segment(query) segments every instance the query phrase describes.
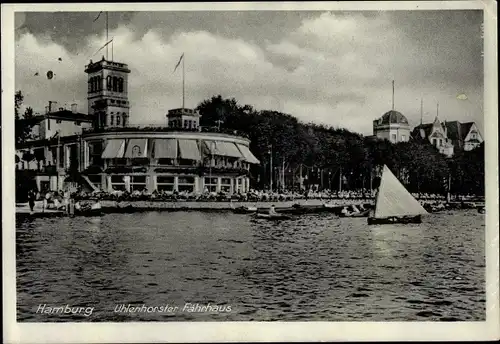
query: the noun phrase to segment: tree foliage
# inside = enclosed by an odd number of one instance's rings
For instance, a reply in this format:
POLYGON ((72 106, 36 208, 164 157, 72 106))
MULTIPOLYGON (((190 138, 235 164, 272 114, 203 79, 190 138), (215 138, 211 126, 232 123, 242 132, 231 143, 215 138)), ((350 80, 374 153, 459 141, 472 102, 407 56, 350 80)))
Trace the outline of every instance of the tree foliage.
MULTIPOLYGON (((331 184, 334 188, 339 185, 340 171, 347 180, 347 188, 368 188, 380 172, 383 165, 387 165, 406 186, 412 192, 444 193, 448 191, 448 180, 451 179, 451 192, 484 194, 484 148, 480 147, 470 152, 459 152, 452 158, 447 158, 440 154, 432 145, 415 141, 393 144, 388 141, 363 136, 345 129, 310 123, 302 123, 289 114, 268 110, 257 110, 249 105, 241 105, 234 99, 225 99, 219 95, 201 102, 197 108, 202 116, 201 126, 217 126, 246 133, 251 141, 251 149, 262 164, 251 168, 258 186, 262 187, 269 184, 270 151, 272 151, 273 167, 281 168, 284 161, 287 169, 295 169, 301 165, 317 170, 328 170, 330 178, 337 178, 337 182, 331 184)), ((309 180, 319 182, 317 174, 312 176, 309 180)))
POLYGON ((24 97, 21 91, 17 91, 15 94, 15 132, 16 144, 24 142, 32 138, 32 128, 36 123, 36 119, 34 115, 33 110, 30 106, 26 108, 23 115, 20 114, 21 109, 24 99, 24 97))

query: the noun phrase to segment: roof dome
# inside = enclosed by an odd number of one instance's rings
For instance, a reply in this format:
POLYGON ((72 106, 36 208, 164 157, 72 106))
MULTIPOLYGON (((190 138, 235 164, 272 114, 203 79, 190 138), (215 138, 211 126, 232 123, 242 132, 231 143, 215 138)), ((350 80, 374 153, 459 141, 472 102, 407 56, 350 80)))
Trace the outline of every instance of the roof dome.
POLYGON ((381 124, 408 124, 408 120, 407 119, 404 115, 399 112, 394 110, 389 110, 391 111, 386 112, 381 118, 379 122, 381 124))

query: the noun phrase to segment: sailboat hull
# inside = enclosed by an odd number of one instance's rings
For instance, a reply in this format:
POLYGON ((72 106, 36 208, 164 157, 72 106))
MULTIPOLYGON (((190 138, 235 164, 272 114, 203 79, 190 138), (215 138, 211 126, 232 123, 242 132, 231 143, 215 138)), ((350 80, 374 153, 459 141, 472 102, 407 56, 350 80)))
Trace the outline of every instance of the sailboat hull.
POLYGON ((418 215, 414 216, 409 216, 395 217, 397 216, 381 218, 368 217, 367 221, 368 225, 383 224, 415 224, 422 223, 421 215, 418 215))

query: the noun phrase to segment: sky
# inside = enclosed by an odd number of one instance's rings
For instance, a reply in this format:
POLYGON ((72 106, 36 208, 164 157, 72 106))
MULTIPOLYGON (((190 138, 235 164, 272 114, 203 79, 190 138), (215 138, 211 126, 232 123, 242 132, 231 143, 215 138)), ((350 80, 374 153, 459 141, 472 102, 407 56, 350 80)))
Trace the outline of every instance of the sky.
MULTIPOLYGON (((173 69, 183 53, 185 57, 185 89, 186 107, 196 107, 201 101, 216 95, 236 99, 241 105, 248 104, 259 110, 275 110, 290 114, 303 121, 345 128, 366 135, 372 135, 372 121, 392 109, 392 80, 396 80, 394 108, 407 117, 412 127, 419 124, 421 98, 424 104, 423 123, 434 121, 439 101, 439 120, 475 121, 483 130, 483 41, 481 33, 482 12, 475 10, 442 10, 438 11, 329 11, 263 11, 109 12, 109 39, 113 38, 113 60, 127 64, 131 70, 129 76, 130 124, 166 124, 165 115, 169 109, 180 107, 182 103, 182 71, 173 69)), ((15 87, 25 95, 24 104, 42 114, 49 100, 57 101, 59 105, 77 103, 80 112, 87 112, 87 76, 83 70, 91 59, 100 60, 106 49, 94 54, 106 42, 105 15, 95 19, 100 12, 26 12, 15 15, 15 87), (54 79, 48 80, 45 76, 50 69, 55 73, 54 79)))

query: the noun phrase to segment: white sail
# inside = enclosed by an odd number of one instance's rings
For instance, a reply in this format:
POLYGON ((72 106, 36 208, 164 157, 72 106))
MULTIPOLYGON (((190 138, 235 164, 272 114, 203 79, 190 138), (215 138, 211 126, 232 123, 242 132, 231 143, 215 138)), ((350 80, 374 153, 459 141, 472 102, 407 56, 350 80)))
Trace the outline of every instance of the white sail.
POLYGON ((376 201, 374 218, 383 218, 395 216, 413 216, 423 214, 427 214, 427 212, 422 206, 406 189, 394 175, 387 166, 384 165, 381 181, 376 201))

